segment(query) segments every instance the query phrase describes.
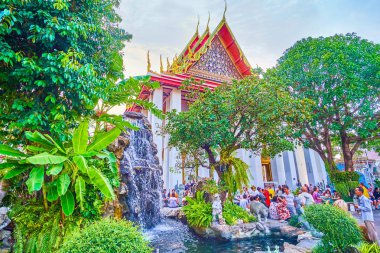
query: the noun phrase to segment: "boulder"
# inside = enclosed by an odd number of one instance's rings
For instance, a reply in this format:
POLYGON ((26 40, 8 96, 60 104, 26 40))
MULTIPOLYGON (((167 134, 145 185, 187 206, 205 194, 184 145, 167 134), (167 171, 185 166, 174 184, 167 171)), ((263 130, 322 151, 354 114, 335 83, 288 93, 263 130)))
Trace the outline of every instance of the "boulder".
POLYGON ((295 245, 290 244, 286 242, 284 244, 284 253, 308 253, 312 251, 307 249, 300 247, 299 247, 295 245))
POLYGON ((172 218, 178 218, 181 211, 181 208, 180 207, 176 208, 162 207, 164 208, 160 208, 162 209, 160 210, 163 217, 172 218))
POLYGON ((304 230, 288 225, 287 225, 280 227, 280 232, 283 237, 292 238, 298 237, 300 235, 306 233, 304 230))

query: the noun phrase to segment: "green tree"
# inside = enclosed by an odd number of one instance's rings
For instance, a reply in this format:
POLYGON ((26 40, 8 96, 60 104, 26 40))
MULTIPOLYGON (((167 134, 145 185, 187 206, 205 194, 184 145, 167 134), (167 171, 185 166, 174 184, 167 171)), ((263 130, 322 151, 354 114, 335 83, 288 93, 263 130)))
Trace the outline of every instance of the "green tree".
POLYGON ((121 50, 124 46, 124 42, 132 37, 117 25, 122 21, 115 11, 120 1, 114 0, 96 1, 68 0, 41 1, 6 0, 1 2, 0 7, 0 134, 0 141, 21 143, 25 131, 33 131, 37 130, 64 139, 69 129, 74 127, 79 117, 91 115, 99 99, 106 99, 107 94, 103 91, 106 87, 115 86, 116 80, 123 78, 123 68, 121 50))
POLYGON ((319 153, 326 165, 331 169, 335 168, 333 154, 334 142, 339 143, 344 159, 346 170, 353 170, 353 154, 367 141, 379 139, 380 115, 380 109, 379 105, 380 95, 380 45, 361 38, 354 34, 338 35, 330 37, 309 38, 303 39, 287 50, 279 60, 275 70, 269 72, 270 81, 290 88, 293 97, 302 99, 307 98, 314 102, 310 112, 312 117, 310 121, 299 122, 295 121, 293 126, 299 130, 298 137, 304 144, 319 153))
POLYGON ((261 152, 272 156, 284 150, 291 150, 294 142, 286 137, 291 135, 292 129, 286 126, 285 121, 291 121, 296 119, 300 121, 305 120, 304 108, 307 101, 292 99, 286 89, 266 82, 255 75, 232 83, 219 86, 213 91, 207 90, 203 93, 197 93, 197 99, 186 112, 172 112, 167 115, 168 120, 164 132, 170 134, 169 145, 178 148, 181 153, 193 155, 199 165, 216 171, 218 175, 227 185, 230 192, 234 192, 244 184, 248 184, 247 165, 241 160, 235 157, 235 152, 239 149, 251 150, 257 154, 261 152))

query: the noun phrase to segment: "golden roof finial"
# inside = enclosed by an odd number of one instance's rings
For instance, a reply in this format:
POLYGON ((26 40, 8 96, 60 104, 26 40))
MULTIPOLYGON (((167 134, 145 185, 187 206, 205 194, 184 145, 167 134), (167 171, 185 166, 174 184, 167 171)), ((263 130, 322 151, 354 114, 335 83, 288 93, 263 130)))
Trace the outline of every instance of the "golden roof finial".
POLYGON ((147 71, 150 72, 151 68, 150 56, 149 51, 148 49, 147 56, 147 71))
POLYGON ((225 13, 226 15, 227 7, 227 0, 225 0, 225 7, 223 15, 223 20, 226 20, 225 13))
POLYGON ((164 71, 162 60, 162 55, 160 55, 160 73, 163 73, 164 71))
POLYGON ((167 57, 167 71, 169 71, 170 67, 169 57, 167 57))
POLYGON ((199 30, 200 18, 198 14, 198 21, 196 29, 196 34, 198 35, 199 34, 199 30))
POLYGON ((210 12, 208 12, 209 14, 207 23, 206 30, 209 31, 209 27, 210 17, 210 12))

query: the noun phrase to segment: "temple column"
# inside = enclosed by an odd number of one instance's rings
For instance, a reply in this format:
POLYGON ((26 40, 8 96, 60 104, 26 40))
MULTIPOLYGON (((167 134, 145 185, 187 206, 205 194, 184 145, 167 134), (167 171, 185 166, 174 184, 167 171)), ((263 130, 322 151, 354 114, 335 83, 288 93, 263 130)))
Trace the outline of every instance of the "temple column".
POLYGON ((296 163, 294 159, 294 152, 292 151, 284 151, 283 154, 287 161, 285 170, 286 172, 286 184, 292 189, 296 188, 297 180, 296 163))
POLYGON ((321 181, 319 174, 318 164, 317 157, 315 157, 319 154, 316 154, 314 150, 308 149, 308 150, 310 157, 312 170, 313 180, 315 182, 310 182, 314 185, 321 181))
POLYGON ((305 184, 309 184, 308 176, 307 171, 304 151, 302 146, 297 146, 294 151, 296 156, 296 160, 298 172, 298 178, 303 186, 304 183, 305 184))
MULTIPOLYGON (((278 183, 281 185, 286 184, 286 177, 285 173, 284 162, 283 153, 279 154, 277 154, 274 159, 275 160, 277 176, 278 183)), ((273 169, 272 170, 273 172, 273 169)))
MULTIPOLYGON (((148 119, 150 122, 152 126, 153 138, 154 143, 157 145, 157 151, 158 149, 157 155, 159 159, 160 165, 164 165, 162 164, 163 156, 163 137, 157 133, 162 125, 162 120, 154 115, 149 111, 148 114, 148 119)), ((161 86, 160 88, 153 90, 153 91, 150 97, 150 101, 159 109, 162 110, 163 108, 163 89, 161 86)))
MULTIPOLYGON (((177 148, 170 148, 169 151, 168 160, 169 164, 169 186, 170 188, 174 188, 176 184, 182 184, 182 172, 181 168, 177 168, 176 165, 177 161, 177 157, 179 157, 179 152, 177 148), (171 170, 175 171, 174 173, 170 171, 171 170)), ((170 111, 175 110, 178 112, 181 112, 181 90, 177 89, 173 89, 170 94, 169 103, 169 107, 170 111)))
POLYGON ((263 175, 262 170, 261 155, 253 155, 251 159, 251 163, 250 170, 253 178, 253 182, 251 183, 257 187, 263 187, 263 175))

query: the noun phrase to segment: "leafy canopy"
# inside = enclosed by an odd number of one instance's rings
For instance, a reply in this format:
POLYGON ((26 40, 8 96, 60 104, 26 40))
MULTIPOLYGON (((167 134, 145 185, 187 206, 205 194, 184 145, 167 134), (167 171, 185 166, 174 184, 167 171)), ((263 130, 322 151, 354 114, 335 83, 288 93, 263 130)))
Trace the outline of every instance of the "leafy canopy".
POLYGON ((311 120, 300 122, 296 121, 292 124, 294 128, 299 130, 297 136, 305 145, 317 151, 329 166, 334 168, 333 155, 333 142, 337 143, 343 153, 347 171, 352 169, 352 157, 359 147, 367 141, 380 138, 379 134, 380 120, 380 45, 361 38, 354 34, 347 34, 328 37, 310 38, 303 39, 295 43, 291 48, 287 49, 283 56, 279 59, 276 68, 268 74, 270 81, 291 88, 293 98, 308 99, 314 102, 310 108, 311 120))
POLYGON ((289 92, 281 86, 273 85, 255 75, 242 80, 235 81, 231 84, 225 84, 218 87, 213 91, 209 90, 199 94, 195 102, 191 104, 188 111, 178 113, 174 111, 168 114, 168 121, 164 131, 170 135, 169 145, 178 148, 181 153, 194 155, 200 166, 216 170, 220 178, 223 179, 222 173, 227 172, 229 181, 227 186, 233 191, 248 182, 247 168, 240 159, 234 158, 234 152, 240 149, 247 149, 257 154, 261 152, 273 156, 284 150, 291 150, 293 146, 293 141, 287 137, 292 135, 292 129, 286 126, 288 121, 298 120, 303 121, 308 117, 304 112, 308 102, 291 98, 289 92), (209 160, 206 164, 204 157, 209 160))
POLYGON ((17 143, 21 142, 26 130, 48 132, 64 140, 69 129, 74 127, 78 117, 92 115, 93 110, 99 99, 105 99, 107 95, 103 90, 107 87, 115 85, 116 80, 123 78, 123 68, 121 50, 124 46, 124 42, 132 37, 117 25, 122 20, 114 10, 120 2, 116 0, 94 1, 68 1, 64 0, 42 1, 5 0, 0 5, 0 69, 0 141, 4 141, 17 143))

